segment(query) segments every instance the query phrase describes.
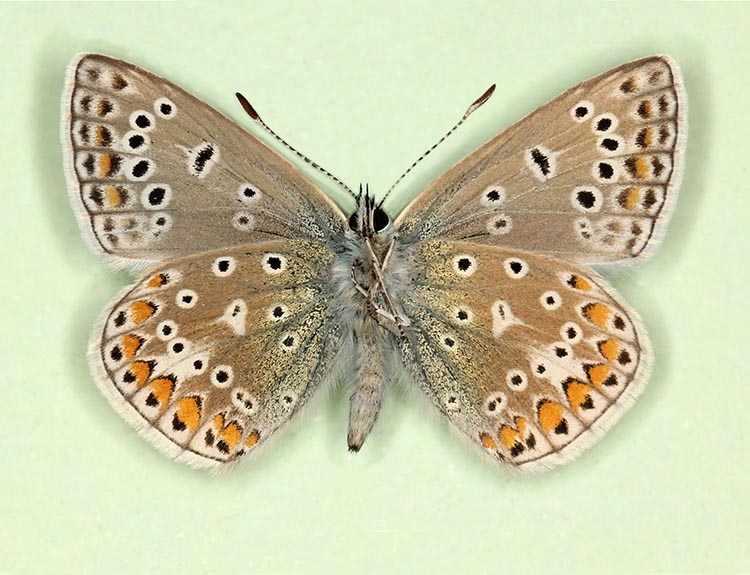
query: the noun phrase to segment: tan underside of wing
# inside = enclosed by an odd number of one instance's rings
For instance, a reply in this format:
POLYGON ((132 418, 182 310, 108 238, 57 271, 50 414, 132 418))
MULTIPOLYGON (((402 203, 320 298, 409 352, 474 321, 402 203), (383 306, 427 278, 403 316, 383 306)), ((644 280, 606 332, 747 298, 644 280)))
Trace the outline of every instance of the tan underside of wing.
POLYGON ((329 269, 333 255, 326 247, 309 240, 267 242, 240 249, 230 248, 174 260, 150 269, 107 308, 92 335, 90 361, 100 388, 117 411, 159 449, 171 457, 198 467, 211 467, 233 462, 263 443, 301 407, 324 378, 330 375, 333 358, 339 348, 339 323, 330 320, 326 286, 321 285, 321 269, 329 269))
POLYGON ((655 56, 628 63, 572 88, 493 138, 430 184, 401 214, 396 223, 403 237, 414 240, 445 238, 536 252, 583 263, 608 263, 642 257, 659 243, 678 192, 686 138, 687 101, 679 68, 668 56, 655 56))
POLYGON ((109 256, 114 263, 159 261, 172 257, 234 245, 287 238, 325 239, 342 230, 346 220, 338 208, 289 162, 231 120, 173 83, 131 64, 107 56, 87 54, 79 56, 70 64, 62 106, 62 135, 71 199, 84 233, 94 251, 109 256))
POLYGON ((647 381, 651 354, 646 332, 637 315, 602 277, 587 268, 539 255, 459 242, 436 241, 419 244, 413 257, 414 292, 401 302, 410 321, 405 356, 420 387, 459 431, 501 462, 527 470, 541 470, 571 459, 599 438, 633 402, 647 381))

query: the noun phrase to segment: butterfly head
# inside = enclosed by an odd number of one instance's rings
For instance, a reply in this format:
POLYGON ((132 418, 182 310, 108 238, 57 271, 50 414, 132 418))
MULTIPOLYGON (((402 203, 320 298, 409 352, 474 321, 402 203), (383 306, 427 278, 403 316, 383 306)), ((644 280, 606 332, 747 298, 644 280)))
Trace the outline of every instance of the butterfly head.
POLYGON ((355 210, 349 218, 349 228, 361 238, 371 238, 375 235, 380 233, 390 226, 390 219, 387 214, 369 193, 369 186, 365 186, 364 192, 361 184, 357 198, 357 205, 355 210))

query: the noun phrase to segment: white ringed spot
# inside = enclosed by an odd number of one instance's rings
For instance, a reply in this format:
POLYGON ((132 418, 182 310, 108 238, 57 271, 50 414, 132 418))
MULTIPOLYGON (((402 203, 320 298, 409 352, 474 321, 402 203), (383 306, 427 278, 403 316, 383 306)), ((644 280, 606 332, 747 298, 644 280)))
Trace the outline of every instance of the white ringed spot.
POLYGON ((237 193, 240 200, 241 201, 246 204, 250 204, 255 203, 261 199, 262 195, 259 189, 254 185, 250 183, 246 182, 239 185, 237 193))
POLYGON ((597 116, 592 120, 591 125, 592 132, 596 134, 607 134, 613 132, 619 125, 618 119, 614 114, 608 113, 604 113, 597 116))
POLYGON ((443 349, 452 353, 457 350, 457 340, 454 334, 444 333, 439 336, 440 344, 443 349))
POLYGON ((553 311, 559 309, 562 304, 562 299, 558 292, 551 290, 545 292, 541 294, 539 300, 543 308, 549 311, 553 311))
POLYGON ((191 342, 184 338, 175 338, 170 342, 168 346, 168 350, 171 355, 179 357, 190 351, 191 347, 191 342))
POLYGON ((282 351, 286 353, 291 352, 295 350, 299 347, 299 337, 297 333, 293 332, 290 332, 283 335, 280 341, 279 346, 282 351))
POLYGON ((610 134, 606 136, 599 138, 597 142, 597 146, 604 155, 611 156, 621 155, 625 146, 625 142, 623 138, 616 134, 610 134))
POLYGON ((474 314, 472 310, 466 306, 454 308, 452 312, 452 316, 454 323, 462 325, 467 325, 472 323, 474 318, 474 314))
POLYGON ((502 392, 498 391, 488 395, 484 402, 483 407, 485 415, 492 417, 496 417, 500 416, 507 406, 507 396, 502 392))
POLYGON ((512 369, 507 372, 506 377, 506 384, 511 390, 520 392, 525 390, 528 384, 528 379, 526 373, 521 370, 517 369, 512 369))
POLYGON ((168 206, 172 198, 172 192, 171 187, 167 184, 149 184, 142 189, 141 196, 141 203, 143 207, 149 210, 156 210, 168 206))
POLYGON ((133 157, 126 162, 125 175, 128 180, 138 182, 146 181, 153 176, 156 170, 156 165, 151 159, 144 157, 133 157))
POLYGON ((262 268, 265 273, 271 275, 277 275, 283 273, 288 267, 288 261, 286 257, 280 254, 274 253, 268 253, 263 255, 262 260, 262 268))
POLYGON ((500 205, 506 200, 506 191, 502 186, 493 185, 488 187, 480 194, 480 204, 486 207, 495 207, 500 205))
POLYGON ((595 108, 592 102, 586 100, 582 100, 573 106, 570 110, 570 115, 573 120, 578 123, 582 123, 588 119, 594 112, 595 108))
POLYGON ((159 339, 163 341, 169 341, 177 335, 178 329, 178 324, 171 320, 164 320, 157 326, 156 330, 156 334, 159 339))
POLYGON ((221 256, 214 260, 211 267, 212 273, 217 277, 229 277, 235 270, 237 265, 235 258, 227 256, 221 256))
POLYGON ((529 273, 529 267, 525 260, 518 258, 509 258, 504 261, 504 268, 507 275, 514 279, 522 279, 529 273))
POLYGON ((143 132, 148 132, 154 129, 155 125, 155 119, 152 113, 142 110, 138 110, 130 114, 129 121, 132 128, 143 132))
POLYGON ((600 190, 594 186, 576 186, 570 196, 571 204, 575 209, 584 213, 596 213, 601 210, 603 203, 603 196, 600 190))
POLYGON ((203 140, 198 145, 193 148, 187 148, 181 147, 182 151, 186 154, 188 173, 193 176, 199 179, 205 178, 210 172, 212 168, 219 160, 219 148, 216 144, 203 140))
POLYGON ((278 303, 270 306, 267 310, 267 318, 272 321, 280 321, 288 316, 288 307, 283 304, 278 303))
POLYGON ((208 365, 208 361, 209 357, 205 354, 201 354, 193 358, 190 363, 194 374, 199 375, 205 372, 208 365))
POLYGON ((177 306, 183 309, 189 309, 193 308, 196 304, 198 300, 198 294, 194 291, 190 289, 182 289, 176 294, 175 303, 177 306))
POLYGON ((124 135, 121 141, 123 147, 129 152, 143 152, 148 149, 151 143, 150 137, 145 133, 138 131, 131 130, 124 135))
POLYGON ((619 163, 611 160, 597 160, 592 165, 591 174, 594 178, 596 180, 603 183, 612 183, 617 182, 622 172, 619 163))
POLYGON ((571 344, 576 344, 583 340, 583 331, 577 323, 573 322, 566 322, 561 328, 560 333, 561 337, 566 341, 571 344))
POLYGON ((507 213, 501 213, 490 218, 487 225, 488 232, 493 235, 503 235, 509 233, 512 229, 512 219, 507 213))
POLYGON ((466 254, 453 257, 453 269, 455 273, 464 278, 469 277, 475 273, 477 268, 477 262, 475 257, 466 254))
POLYGON ((245 232, 250 231, 253 229, 255 221, 254 216, 248 212, 244 211, 239 211, 234 214, 232 220, 232 224, 235 229, 245 232))
POLYGON ((175 104, 169 99, 165 97, 160 97, 155 101, 153 106, 156 114, 160 117, 164 119, 170 119, 174 117, 177 112, 177 108, 175 104))
POLYGON ((233 368, 228 365, 217 365, 212 370, 210 376, 211 383, 216 387, 223 389, 230 387, 234 378, 233 368))
POLYGON ((297 395, 292 391, 286 391, 282 396, 277 399, 277 401, 281 406, 281 407, 285 409, 289 409, 293 407, 297 402, 297 395))

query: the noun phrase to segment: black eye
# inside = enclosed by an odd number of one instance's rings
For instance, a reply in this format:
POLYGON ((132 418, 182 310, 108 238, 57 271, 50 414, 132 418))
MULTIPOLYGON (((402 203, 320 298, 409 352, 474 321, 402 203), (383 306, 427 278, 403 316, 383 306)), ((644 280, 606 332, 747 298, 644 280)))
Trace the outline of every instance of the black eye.
POLYGON ((376 207, 373 214, 373 219, 374 231, 377 232, 381 231, 387 227, 389 223, 389 217, 383 210, 378 207, 376 207))
POLYGON ((349 228, 353 231, 358 231, 359 229, 357 213, 355 212, 350 216, 349 221, 349 228))

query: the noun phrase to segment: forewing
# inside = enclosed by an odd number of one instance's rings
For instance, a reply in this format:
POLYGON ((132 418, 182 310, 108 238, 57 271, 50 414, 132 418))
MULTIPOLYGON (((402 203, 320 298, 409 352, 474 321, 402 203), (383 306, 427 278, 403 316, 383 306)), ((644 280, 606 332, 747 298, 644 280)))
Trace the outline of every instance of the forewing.
POLYGON ((446 238, 542 253, 583 263, 603 263, 631 260, 647 253, 658 244, 677 194, 685 146, 687 102, 678 65, 667 56, 655 56, 628 63, 572 88, 490 140, 436 180, 409 205, 397 221, 403 237, 415 239, 446 238))
POLYGON ((285 238, 325 239, 341 230, 345 220, 337 207, 290 163, 219 112, 172 83, 138 67, 108 56, 83 54, 70 63, 62 107, 62 135, 71 198, 82 228, 93 249, 120 263, 152 261, 234 245, 285 238))
POLYGON ((413 292, 403 297, 402 305, 411 322, 404 347, 406 361, 420 387, 457 429, 499 461, 526 470, 544 469, 572 459, 602 435, 631 404, 647 380, 651 355, 646 333, 636 314, 603 278, 591 270, 545 256, 459 242, 432 241, 419 244, 412 257, 413 292))
POLYGON ((320 382, 329 374, 340 337, 338 324, 329 318, 329 287, 321 283, 322 271, 330 269, 333 255, 327 248, 313 241, 297 240, 269 242, 242 248, 231 248, 173 260, 147 271, 139 281, 108 307, 93 334, 90 360, 100 387, 115 408, 146 437, 167 455, 195 466, 210 467, 234 461, 266 440, 303 405, 320 382))

